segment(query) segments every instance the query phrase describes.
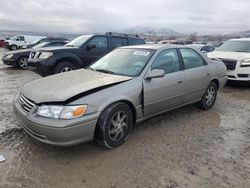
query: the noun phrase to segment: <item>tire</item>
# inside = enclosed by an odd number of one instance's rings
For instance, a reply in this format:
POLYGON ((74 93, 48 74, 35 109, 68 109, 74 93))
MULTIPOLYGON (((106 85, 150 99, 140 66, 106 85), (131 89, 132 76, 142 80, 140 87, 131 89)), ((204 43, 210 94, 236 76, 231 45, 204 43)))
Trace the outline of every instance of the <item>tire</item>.
POLYGON ((210 83, 204 94, 202 98, 198 103, 198 107, 201 109, 205 110, 209 110, 214 104, 216 100, 217 96, 217 90, 218 90, 217 86, 214 82, 210 82, 210 83))
POLYGON ((11 45, 10 47, 10 51, 11 49, 13 51, 18 49, 19 48, 15 45, 11 45))
POLYGON ((55 74, 65 72, 71 71, 77 69, 77 68, 73 63, 67 62, 60 62, 56 67, 54 72, 55 74))
POLYGON ((20 57, 17 62, 17 67, 21 69, 26 70, 28 69, 28 61, 27 63, 28 57, 24 56, 22 57, 20 57))
POLYGON ((133 124, 133 116, 132 112, 130 108, 127 104, 119 102, 111 105, 102 112, 98 120, 97 125, 95 132, 95 138, 96 142, 107 148, 111 149, 116 148, 122 145, 128 138, 129 134, 131 131, 133 124))

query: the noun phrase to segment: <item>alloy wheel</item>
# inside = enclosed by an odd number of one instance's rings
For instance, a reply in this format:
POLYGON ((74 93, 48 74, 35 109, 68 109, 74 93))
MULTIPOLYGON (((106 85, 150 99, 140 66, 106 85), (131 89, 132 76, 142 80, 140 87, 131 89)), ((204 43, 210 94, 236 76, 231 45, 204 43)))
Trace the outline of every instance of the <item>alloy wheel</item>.
POLYGON ((118 111, 120 112, 115 113, 111 119, 109 126, 108 132, 109 132, 110 139, 113 141, 117 141, 121 140, 124 136, 125 132, 126 134, 126 130, 128 127, 128 118, 127 114, 123 111, 118 111))
POLYGON ((60 71, 62 72, 66 72, 74 70, 70 67, 65 67, 60 71))
POLYGON ((216 92, 214 87, 210 87, 207 89, 206 98, 206 104, 209 106, 214 102, 215 98, 215 96, 216 92))
POLYGON ((24 69, 28 69, 28 65, 27 58, 22 58, 21 60, 20 58, 19 64, 20 68, 24 69))

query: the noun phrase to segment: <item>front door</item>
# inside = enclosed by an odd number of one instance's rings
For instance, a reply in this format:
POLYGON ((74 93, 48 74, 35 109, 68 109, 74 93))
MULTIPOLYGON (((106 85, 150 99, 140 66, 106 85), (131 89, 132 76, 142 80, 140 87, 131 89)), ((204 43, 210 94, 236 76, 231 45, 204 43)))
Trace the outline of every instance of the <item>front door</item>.
POLYGON ((84 45, 82 60, 83 61, 85 66, 89 65, 91 63, 97 59, 105 55, 109 52, 108 47, 107 37, 105 36, 95 36, 97 37, 93 37, 90 41, 88 41, 86 45, 84 45), (96 46, 93 48, 88 48, 88 46, 96 46))
POLYGON ((143 82, 144 92, 144 115, 145 117, 162 112, 167 110, 178 106, 184 103, 185 93, 185 79, 184 72, 181 68, 181 66, 176 49, 168 49, 161 52, 158 56, 155 61, 152 65, 150 71, 154 69, 160 69, 165 71, 165 76, 160 78, 145 79, 143 82))

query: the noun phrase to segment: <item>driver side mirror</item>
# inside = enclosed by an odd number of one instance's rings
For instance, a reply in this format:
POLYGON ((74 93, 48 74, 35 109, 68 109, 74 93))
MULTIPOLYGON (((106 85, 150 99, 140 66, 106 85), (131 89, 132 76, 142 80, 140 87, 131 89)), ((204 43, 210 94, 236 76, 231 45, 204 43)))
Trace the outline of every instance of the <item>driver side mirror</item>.
POLYGON ((88 44, 86 48, 88 51, 94 48, 96 48, 96 44, 88 44))
POLYGON ((153 70, 152 70, 147 74, 146 79, 159 78, 166 76, 165 75, 165 71, 160 69, 155 69, 153 70))

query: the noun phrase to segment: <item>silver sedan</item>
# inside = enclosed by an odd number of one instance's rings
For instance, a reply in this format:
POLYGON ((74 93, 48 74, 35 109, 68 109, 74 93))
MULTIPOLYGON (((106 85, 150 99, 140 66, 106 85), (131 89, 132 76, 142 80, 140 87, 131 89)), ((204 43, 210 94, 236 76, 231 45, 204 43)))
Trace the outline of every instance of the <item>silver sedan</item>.
POLYGON ((196 103, 199 108, 206 110, 210 109, 215 103, 218 89, 224 86, 227 80, 225 65, 221 62, 208 59, 205 55, 189 47, 170 45, 142 45, 117 48, 88 67, 88 68, 55 75, 37 80, 27 84, 22 88, 20 92, 15 98, 13 103, 14 109, 24 129, 29 135, 38 140, 45 143, 62 146, 72 145, 92 140, 94 140, 108 148, 114 148, 120 146, 126 141, 133 126, 137 123, 154 116, 185 105, 196 103))

